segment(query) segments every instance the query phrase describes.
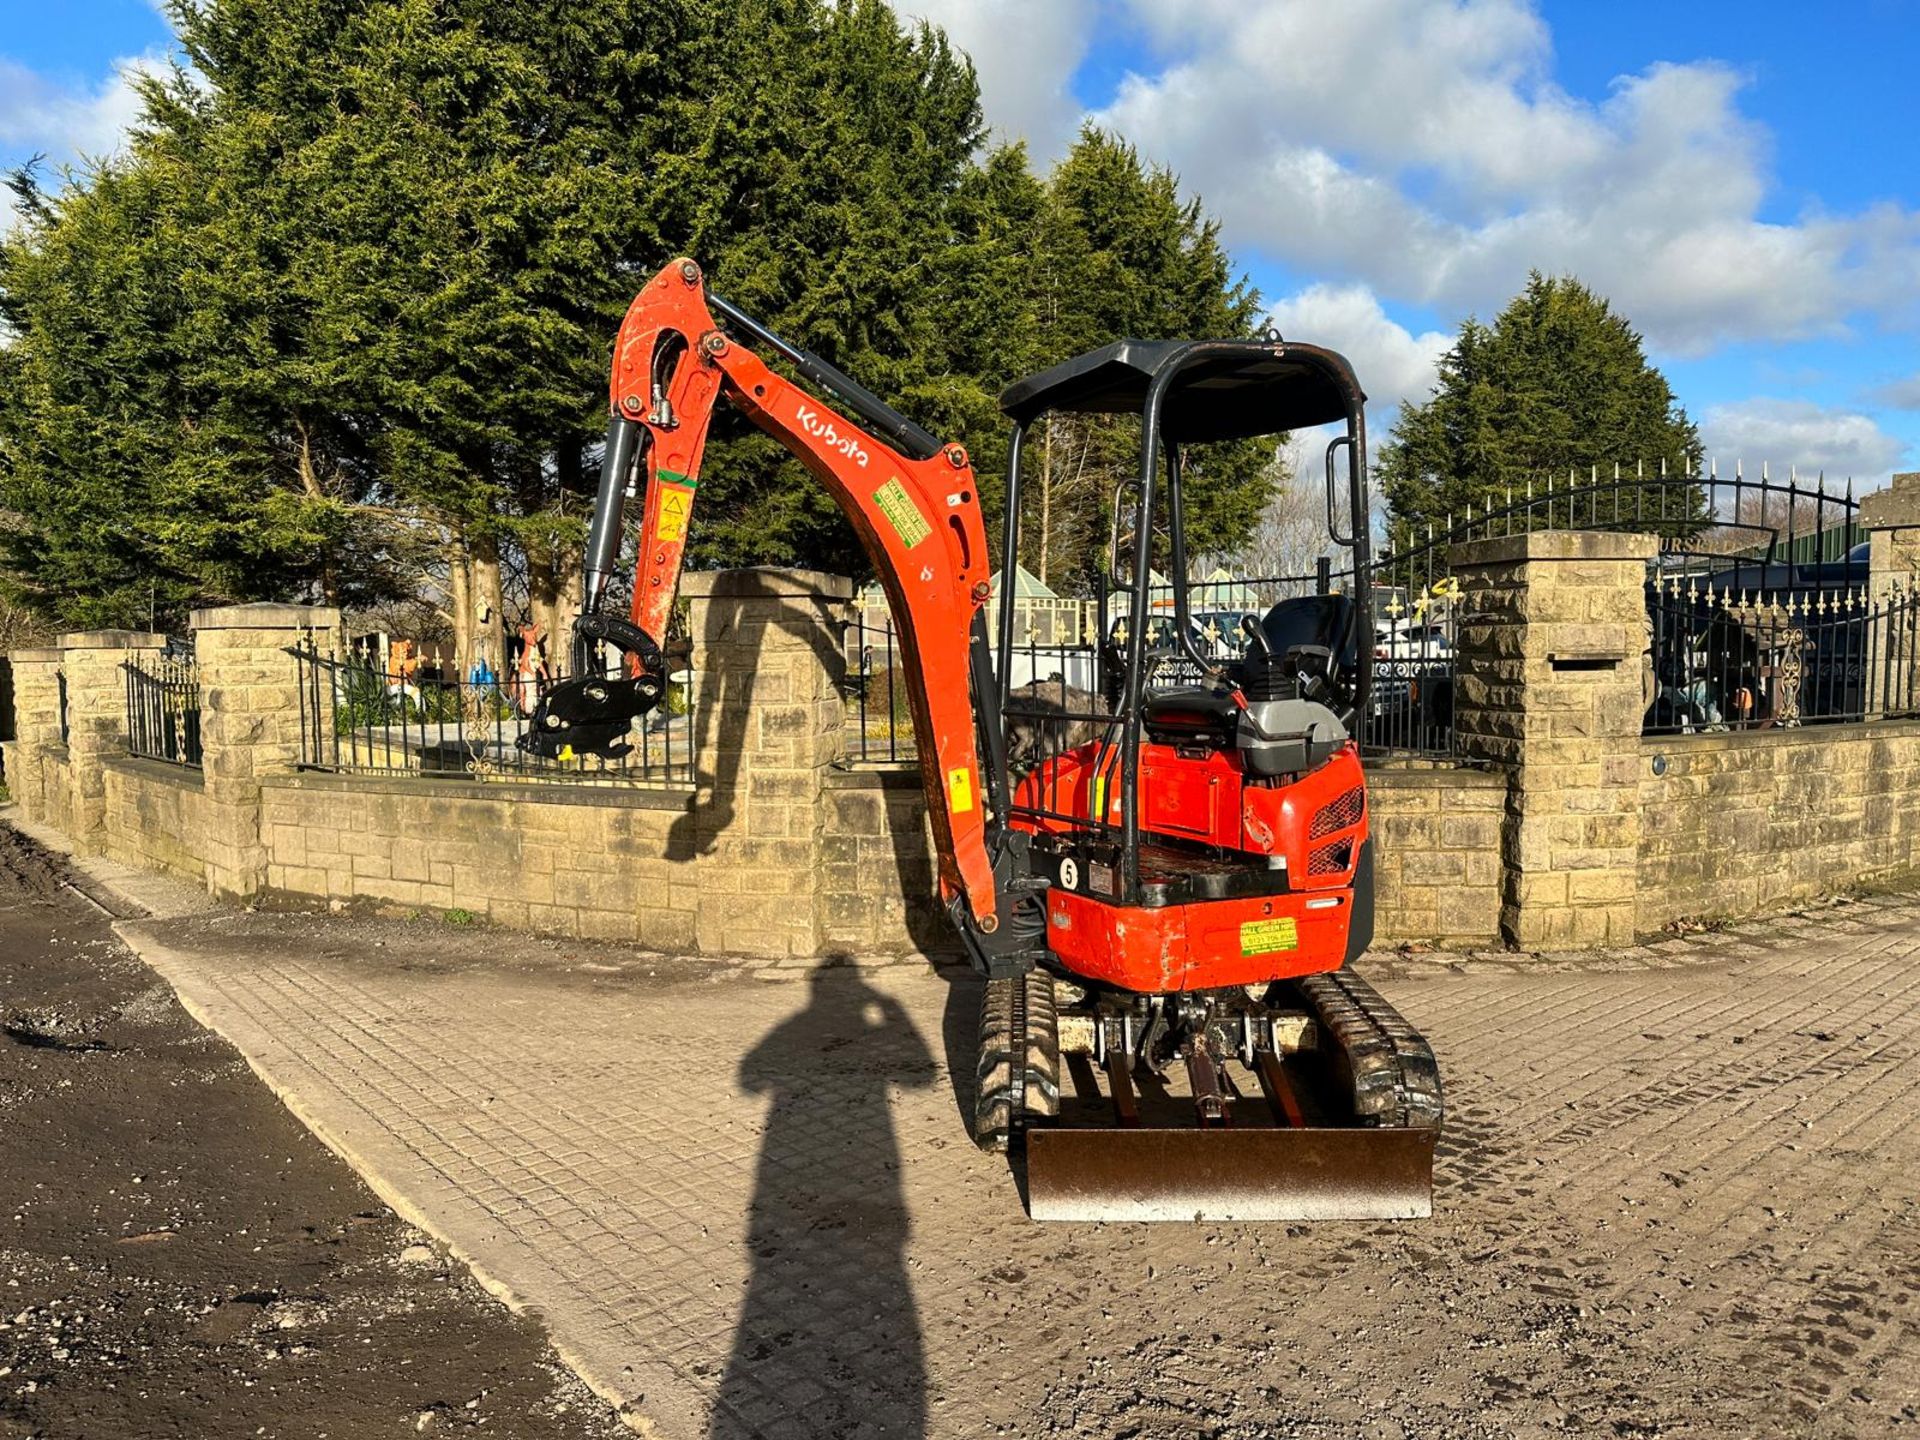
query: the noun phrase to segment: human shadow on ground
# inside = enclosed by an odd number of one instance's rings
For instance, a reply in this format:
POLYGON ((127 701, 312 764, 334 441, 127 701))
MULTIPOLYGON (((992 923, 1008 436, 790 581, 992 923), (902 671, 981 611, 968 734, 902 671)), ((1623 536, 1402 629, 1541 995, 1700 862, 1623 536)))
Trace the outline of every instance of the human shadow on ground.
POLYGON ((813 972, 808 1006, 770 1031, 742 1061, 738 1077, 745 1090, 771 1096, 749 1217, 750 1276, 709 1430, 715 1440, 738 1440, 776 1433, 876 1440, 912 1440, 926 1433, 926 1366, 905 1256, 909 1226, 891 1105, 891 1087, 926 1087, 938 1078, 934 1059, 898 1001, 872 987, 853 968, 829 963, 813 972))

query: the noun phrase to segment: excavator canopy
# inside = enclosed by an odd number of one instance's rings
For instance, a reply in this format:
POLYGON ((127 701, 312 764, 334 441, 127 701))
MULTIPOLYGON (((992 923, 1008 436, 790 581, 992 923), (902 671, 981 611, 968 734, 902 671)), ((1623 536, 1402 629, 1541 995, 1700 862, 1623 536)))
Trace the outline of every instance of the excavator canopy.
POLYGON ((1017 423, 1026 424, 1049 410, 1104 413, 1141 413, 1155 378, 1200 344, 1211 353, 1179 376, 1162 401, 1161 422, 1165 435, 1179 443, 1231 440, 1343 421, 1365 398, 1346 360, 1333 351, 1280 341, 1206 342, 1121 340, 1017 381, 1001 393, 1000 409, 1017 423))

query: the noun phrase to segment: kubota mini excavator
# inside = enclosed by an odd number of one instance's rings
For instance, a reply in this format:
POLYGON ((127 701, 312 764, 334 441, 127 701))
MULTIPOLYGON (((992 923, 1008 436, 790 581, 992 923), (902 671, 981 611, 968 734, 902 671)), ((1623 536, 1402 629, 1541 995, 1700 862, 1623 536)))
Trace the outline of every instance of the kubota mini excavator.
POLYGON ((536 753, 623 753, 632 724, 662 698, 663 651, 712 415, 722 397, 786 446, 831 493, 866 547, 895 617, 944 902, 972 964, 985 976, 974 1136, 986 1148, 1023 1153, 1035 1219, 1288 1219, 1426 1216, 1442 1096, 1431 1050, 1370 986, 1344 968, 1371 940, 1373 867, 1357 731, 1368 708, 1370 635, 1364 397, 1346 360, 1330 350, 1280 339, 1117 342, 1012 384, 1000 401, 1012 424, 1001 568, 1016 573, 1025 436, 1052 411, 1139 416, 1139 470, 1116 494, 1105 581, 1122 613, 1092 659, 1104 708, 1051 706, 1039 720, 1096 737, 1011 771, 1006 722, 1023 714, 1013 686, 1014 606, 1004 603, 989 634, 989 552, 978 488, 965 450, 939 440, 840 372, 706 291, 699 266, 683 258, 654 276, 628 309, 614 350, 609 431, 589 538, 574 679, 553 686, 520 743, 536 753), (1326 425, 1340 427, 1325 453, 1329 540, 1352 558, 1344 594, 1325 582, 1247 619, 1237 660, 1197 641, 1189 605, 1182 485, 1195 446, 1326 425), (630 614, 608 614, 607 596, 625 537, 624 500, 645 493, 630 614), (764 351, 866 422, 864 427, 765 363, 764 351), (1148 617, 1171 609, 1174 656, 1149 643, 1148 617), (601 644, 621 652, 617 673, 588 674, 601 644))

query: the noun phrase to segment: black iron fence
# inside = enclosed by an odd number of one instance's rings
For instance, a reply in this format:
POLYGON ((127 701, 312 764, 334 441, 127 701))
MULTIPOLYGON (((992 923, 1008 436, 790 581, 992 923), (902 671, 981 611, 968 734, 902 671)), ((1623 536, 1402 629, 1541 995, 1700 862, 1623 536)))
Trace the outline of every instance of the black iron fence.
MULTIPOLYGON (((1443 758, 1456 754, 1453 697, 1461 594, 1448 560, 1454 544, 1543 530, 1597 530, 1651 534, 1660 542, 1647 582, 1646 733, 1859 720, 1920 713, 1911 639, 1920 602, 1910 590, 1870 594, 1867 537, 1851 487, 1787 477, 1680 473, 1643 465, 1521 483, 1433 524, 1393 523, 1368 573, 1373 681, 1362 737, 1369 751, 1443 758)), ((1121 596, 1098 602, 1085 644, 1013 646, 1013 695, 1005 718, 1015 758, 1033 744, 1090 739, 1133 626, 1149 625, 1150 686, 1190 683, 1196 676, 1175 628, 1173 587, 1155 586, 1144 619, 1136 622, 1121 596)), ((863 616, 848 632, 847 674, 854 762, 910 761, 914 756, 912 726, 892 626, 863 616)), ((1245 628, 1282 600, 1313 593, 1352 593, 1357 580, 1322 563, 1312 575, 1213 578, 1188 585, 1193 646, 1210 660, 1231 662, 1245 652, 1245 628)))
POLYGON ((1433 547, 1542 530, 1594 530, 1650 534, 1660 537, 1663 553, 1692 555, 1729 564, 1812 564, 1844 561, 1867 541, 1850 481, 1832 488, 1821 479, 1807 485, 1793 472, 1785 482, 1774 481, 1765 468, 1758 480, 1737 469, 1733 475, 1669 473, 1664 467, 1639 466, 1630 473, 1617 466, 1606 476, 1597 469, 1514 484, 1435 523, 1398 520, 1389 525, 1388 551, 1375 563, 1376 572, 1390 577, 1400 564, 1433 547))
POLYGON ((1892 586, 1876 597, 1865 585, 1816 593, 1803 590, 1744 591, 1716 584, 1715 577, 1667 578, 1648 585, 1648 647, 1644 675, 1648 704, 1644 728, 1647 734, 1700 733, 1910 717, 1920 712, 1920 672, 1915 669, 1920 649, 1920 593, 1892 586))
MULTIPOLYGON (((122 663, 126 689, 126 728, 130 755, 197 768, 202 762, 200 681, 197 663, 189 656, 164 653, 140 656, 122 663)), ((62 704, 64 734, 64 686, 62 704)))
POLYGON ((534 677, 464 683, 384 672, 360 657, 339 657, 304 646, 290 651, 298 668, 301 694, 302 762, 306 768, 353 773, 393 773, 472 780, 690 787, 694 782, 697 739, 694 688, 690 672, 676 671, 661 707, 634 722, 625 742, 631 748, 619 757, 576 756, 551 759, 534 755, 517 746, 536 707, 558 678, 534 677))
MULTIPOLYGON (((1099 736, 1118 696, 1123 658, 1136 625, 1147 625, 1148 689, 1177 687, 1198 682, 1200 672, 1179 637, 1171 586, 1153 586, 1144 621, 1096 602, 1082 643, 1015 643, 996 665, 1009 671, 1009 700, 1004 716, 1010 762, 1023 769, 1099 736)), ((1364 743, 1373 750, 1443 757, 1452 754, 1453 645, 1450 583, 1442 572, 1410 591, 1405 585, 1376 590, 1373 632, 1359 640, 1370 648, 1374 684, 1364 723, 1364 743)), ((845 633, 849 760, 856 764, 907 763, 916 759, 915 741, 900 647, 891 620, 860 611, 845 633)), ((1311 574, 1199 582, 1189 587, 1189 618, 1194 650, 1209 662, 1233 667, 1245 658, 1251 627, 1282 601, 1308 595, 1351 592, 1352 575, 1322 568, 1311 574)))

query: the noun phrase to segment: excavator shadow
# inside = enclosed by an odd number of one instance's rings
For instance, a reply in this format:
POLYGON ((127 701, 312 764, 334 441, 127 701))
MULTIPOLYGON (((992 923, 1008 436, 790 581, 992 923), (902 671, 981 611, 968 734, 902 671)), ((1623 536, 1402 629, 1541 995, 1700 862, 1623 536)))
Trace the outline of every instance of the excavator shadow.
POLYGON ((846 667, 829 627, 822 625, 813 601, 777 585, 753 569, 725 571, 712 603, 706 604, 703 631, 696 639, 698 664, 705 673, 706 687, 695 720, 696 787, 700 802, 670 827, 666 858, 683 863, 714 850, 717 838, 731 827, 744 801, 744 770, 761 707, 756 702, 758 642, 746 645, 736 627, 737 607, 724 601, 786 598, 785 613, 771 623, 812 650, 820 666, 838 683, 846 667))

